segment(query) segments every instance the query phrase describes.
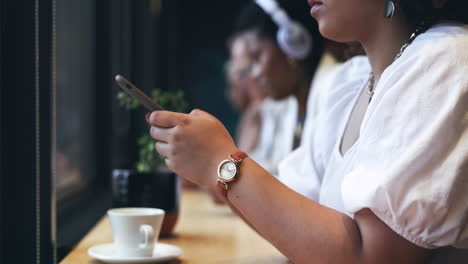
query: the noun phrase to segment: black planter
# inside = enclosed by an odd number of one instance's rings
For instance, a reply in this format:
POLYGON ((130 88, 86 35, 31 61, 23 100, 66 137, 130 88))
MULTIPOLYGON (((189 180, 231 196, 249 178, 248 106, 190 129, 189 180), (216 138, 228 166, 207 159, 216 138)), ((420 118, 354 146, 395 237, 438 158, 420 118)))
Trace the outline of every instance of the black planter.
POLYGON ((179 177, 174 173, 167 169, 159 169, 149 173, 140 173, 134 170, 118 169, 114 169, 112 175, 112 200, 114 208, 127 207, 147 207, 163 209, 166 213, 161 231, 161 236, 166 236, 171 234, 178 218, 179 206, 180 188, 179 177))

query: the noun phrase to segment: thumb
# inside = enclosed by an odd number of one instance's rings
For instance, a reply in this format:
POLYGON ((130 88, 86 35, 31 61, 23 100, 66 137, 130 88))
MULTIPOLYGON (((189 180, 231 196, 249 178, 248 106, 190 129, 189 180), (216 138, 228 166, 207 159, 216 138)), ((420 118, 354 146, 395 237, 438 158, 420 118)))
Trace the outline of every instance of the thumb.
POLYGON ((156 126, 164 128, 170 128, 182 123, 186 120, 187 120, 187 116, 185 114, 174 112, 157 110, 157 111, 152 112, 148 117, 148 123, 152 126, 156 126))

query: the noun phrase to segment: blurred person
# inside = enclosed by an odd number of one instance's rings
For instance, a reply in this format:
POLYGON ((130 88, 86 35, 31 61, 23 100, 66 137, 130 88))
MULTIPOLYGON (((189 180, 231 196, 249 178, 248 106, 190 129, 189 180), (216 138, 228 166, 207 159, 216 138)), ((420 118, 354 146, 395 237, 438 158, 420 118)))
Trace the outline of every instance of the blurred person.
POLYGON ((229 42, 231 56, 227 71, 230 88, 231 99, 235 105, 244 109, 238 131, 237 144, 243 148, 250 156, 272 173, 276 175, 279 162, 285 158, 291 151, 299 146, 306 117, 306 106, 312 81, 323 54, 324 46, 324 40, 320 35, 316 24, 305 9, 306 3, 302 2, 279 1, 279 6, 297 28, 291 41, 296 43, 287 43, 279 36, 285 27, 270 14, 268 7, 255 2, 249 3, 242 11, 237 21, 233 36, 229 42))
POLYGON ((465 264, 468 256, 468 191, 468 124, 467 120, 468 92, 468 54, 466 50, 468 43, 468 10, 464 0, 408 0, 404 1, 384 0, 309 0, 312 14, 319 23, 320 32, 326 37, 340 42, 359 41, 368 55, 354 58, 339 68, 331 84, 321 95, 317 121, 310 133, 310 139, 304 162, 308 167, 309 184, 316 192, 314 199, 307 198, 288 188, 240 150, 219 120, 199 109, 186 114, 155 110, 149 117, 150 133, 156 141, 155 147, 160 154, 165 156, 167 166, 181 175, 220 193, 239 215, 284 254, 295 263, 446 263, 465 264))
POLYGON ((322 105, 327 102, 324 98, 338 76, 340 67, 349 59, 355 56, 364 54, 362 47, 358 42, 339 43, 331 40, 325 40, 325 52, 314 77, 311 90, 307 104, 307 115, 300 146, 278 163, 277 177, 280 181, 295 191, 311 199, 317 199, 317 193, 316 186, 310 183, 310 170, 309 161, 314 157, 311 157, 312 153, 309 149, 313 142, 313 135, 314 126, 320 122, 328 122, 328 121, 318 119, 321 110, 326 106, 322 105))
POLYGON ((236 143, 244 149, 247 153, 252 153, 257 145, 260 134, 261 126, 261 121, 260 110, 266 95, 265 91, 261 87, 249 84, 249 80, 245 77, 246 71, 246 66, 253 63, 249 53, 246 40, 239 37, 229 41, 230 58, 226 66, 226 75, 228 82, 228 96, 231 103, 241 114, 236 131, 236 143))

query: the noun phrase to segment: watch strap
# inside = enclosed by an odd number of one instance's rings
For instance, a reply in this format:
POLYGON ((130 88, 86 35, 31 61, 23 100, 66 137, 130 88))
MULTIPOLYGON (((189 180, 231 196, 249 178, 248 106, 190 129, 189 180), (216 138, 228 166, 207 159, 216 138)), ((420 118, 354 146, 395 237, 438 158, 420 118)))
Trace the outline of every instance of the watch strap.
POLYGON ((232 154, 231 153, 230 158, 233 162, 238 163, 242 161, 242 160, 248 156, 245 152, 237 152, 232 154))
POLYGON ((218 180, 218 191, 222 197, 223 198, 227 200, 227 190, 228 188, 227 183, 223 182, 220 180, 218 180))

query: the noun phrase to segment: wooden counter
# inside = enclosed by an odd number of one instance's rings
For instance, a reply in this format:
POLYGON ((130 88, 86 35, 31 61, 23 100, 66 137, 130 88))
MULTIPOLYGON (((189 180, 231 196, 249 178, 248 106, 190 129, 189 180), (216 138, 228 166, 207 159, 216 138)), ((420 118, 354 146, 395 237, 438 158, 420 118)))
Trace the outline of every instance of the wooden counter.
MULTIPOLYGON (((181 203, 181 214, 175 230, 176 236, 163 239, 159 241, 180 247, 185 253, 177 260, 168 262, 172 264, 178 263, 185 264, 278 264, 289 263, 284 256, 243 222, 226 206, 215 205, 207 194, 197 190, 183 191, 181 203)), ((87 249, 98 244, 112 242, 112 236, 109 222, 106 216, 91 230, 70 254, 60 264, 96 264, 101 263, 88 256, 87 249)))

